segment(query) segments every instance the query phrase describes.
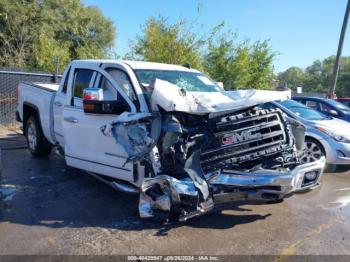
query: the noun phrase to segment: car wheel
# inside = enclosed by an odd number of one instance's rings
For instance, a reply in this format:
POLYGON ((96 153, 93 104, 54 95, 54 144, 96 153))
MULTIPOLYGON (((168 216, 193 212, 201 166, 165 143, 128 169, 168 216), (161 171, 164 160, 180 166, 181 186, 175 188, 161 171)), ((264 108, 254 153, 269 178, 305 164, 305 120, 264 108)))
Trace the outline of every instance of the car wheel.
POLYGON ((301 163, 309 163, 314 162, 320 159, 321 157, 326 155, 323 147, 319 142, 315 140, 310 138, 306 138, 305 141, 305 146, 303 155, 301 159, 301 163))
POLYGON ((34 157, 44 157, 48 156, 51 152, 52 148, 52 146, 49 141, 45 138, 36 117, 32 116, 31 115, 26 123, 25 127, 25 131, 27 142, 28 148, 31 153, 34 157))

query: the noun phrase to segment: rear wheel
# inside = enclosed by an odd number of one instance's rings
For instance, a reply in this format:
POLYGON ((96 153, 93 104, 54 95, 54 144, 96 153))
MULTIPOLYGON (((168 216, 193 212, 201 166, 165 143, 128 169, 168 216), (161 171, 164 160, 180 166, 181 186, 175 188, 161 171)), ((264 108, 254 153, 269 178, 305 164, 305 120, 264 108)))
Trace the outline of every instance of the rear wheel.
POLYGON ((306 138, 305 141, 305 146, 304 153, 301 159, 301 162, 304 163, 309 163, 314 162, 320 159, 321 157, 326 155, 323 147, 317 140, 310 138, 306 138))
POLYGON ((48 156, 51 152, 52 148, 52 146, 48 140, 44 137, 43 133, 36 117, 34 116, 30 116, 27 121, 25 126, 25 130, 27 141, 28 148, 31 153, 34 157, 44 157, 48 156))

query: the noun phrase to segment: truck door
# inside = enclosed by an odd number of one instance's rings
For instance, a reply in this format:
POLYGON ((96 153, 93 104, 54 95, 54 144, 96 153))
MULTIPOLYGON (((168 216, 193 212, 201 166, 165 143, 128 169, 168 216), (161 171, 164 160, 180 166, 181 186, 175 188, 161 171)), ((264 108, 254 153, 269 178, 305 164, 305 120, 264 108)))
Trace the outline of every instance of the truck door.
POLYGON ((63 111, 63 107, 67 98, 67 93, 68 81, 70 78, 70 66, 66 71, 64 75, 65 76, 63 84, 60 87, 58 91, 54 97, 53 106, 53 125, 54 135, 56 139, 56 140, 60 145, 64 145, 63 124, 62 126, 63 111))
MULTIPOLYGON (((127 102, 130 108, 131 113, 138 114, 134 103, 129 96, 111 75, 106 71, 98 67, 94 68, 81 66, 72 68, 72 82, 69 89, 72 95, 72 99, 63 109, 63 129, 65 140, 65 157, 68 165, 89 171, 127 181, 132 183, 136 183, 133 173, 133 166, 132 162, 125 164, 128 156, 123 146, 117 142, 113 136, 105 136, 100 128, 113 121, 119 116, 114 114, 97 114, 85 113, 83 109, 83 89, 88 88, 103 89, 103 96, 109 100, 113 100, 127 102)), ((121 70, 120 74, 124 73, 121 70)))

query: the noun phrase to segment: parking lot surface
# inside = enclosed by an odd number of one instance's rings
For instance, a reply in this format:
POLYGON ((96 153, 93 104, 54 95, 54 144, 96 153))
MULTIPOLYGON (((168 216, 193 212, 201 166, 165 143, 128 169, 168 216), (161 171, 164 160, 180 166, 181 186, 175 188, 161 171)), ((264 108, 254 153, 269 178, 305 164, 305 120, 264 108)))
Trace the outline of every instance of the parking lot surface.
POLYGON ((299 254, 350 254, 350 172, 345 168, 335 173, 326 173, 319 188, 310 193, 294 195, 280 203, 270 204, 249 204, 239 203, 226 210, 193 219, 184 223, 162 223, 139 219, 137 210, 138 196, 115 191, 104 184, 81 171, 67 167, 63 160, 53 154, 47 159, 33 159, 26 148, 24 138, 15 132, 1 130, 0 135, 1 160, 0 195, 0 254, 164 254, 189 254, 193 255, 248 254, 288 255, 299 254))

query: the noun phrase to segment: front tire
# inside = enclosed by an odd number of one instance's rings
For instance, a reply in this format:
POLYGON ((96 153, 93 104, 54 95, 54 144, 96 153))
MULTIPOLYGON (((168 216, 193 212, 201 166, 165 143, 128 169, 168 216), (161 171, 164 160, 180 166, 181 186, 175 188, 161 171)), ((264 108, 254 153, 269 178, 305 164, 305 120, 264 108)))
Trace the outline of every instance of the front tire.
POLYGON ((34 157, 46 157, 51 153, 52 147, 52 146, 48 140, 44 136, 41 128, 36 117, 34 116, 30 116, 27 121, 25 127, 25 131, 27 142, 28 148, 31 153, 34 157))
POLYGON ((323 147, 317 140, 310 138, 306 138, 305 141, 305 146, 304 153, 301 159, 301 161, 304 165, 304 163, 309 163, 314 162, 318 160, 323 156, 326 156, 325 151, 323 147))

